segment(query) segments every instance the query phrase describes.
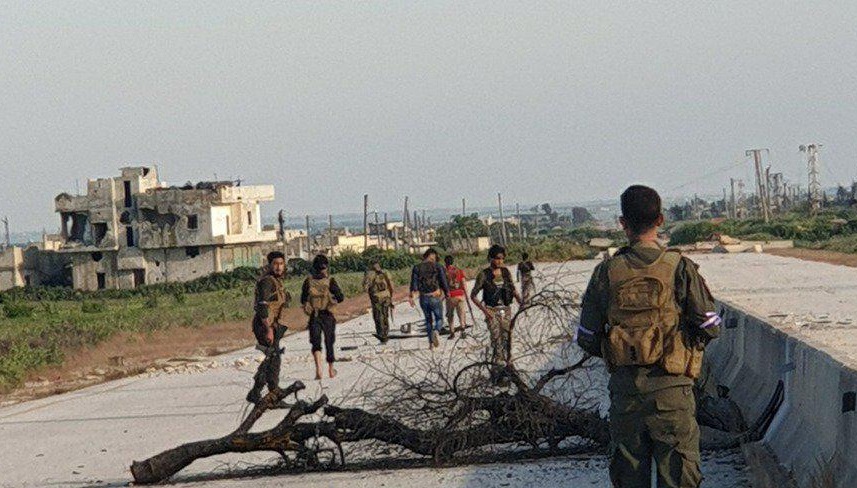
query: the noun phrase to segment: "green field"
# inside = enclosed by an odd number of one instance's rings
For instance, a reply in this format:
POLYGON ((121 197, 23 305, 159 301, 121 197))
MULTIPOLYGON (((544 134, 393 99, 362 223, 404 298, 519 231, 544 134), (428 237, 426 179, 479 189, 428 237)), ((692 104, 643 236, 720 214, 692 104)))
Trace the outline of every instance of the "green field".
MULTIPOLYGON (((249 320, 252 316, 253 281, 243 281, 232 288, 194 293, 178 293, 156 292, 133 295, 123 298, 105 298, 98 294, 79 295, 75 300, 32 300, 4 298, 0 315, 0 393, 19 386, 28 372, 43 366, 62 363, 64 355, 79 348, 96 344, 115 334, 123 332, 149 333, 172 327, 189 327, 202 328, 209 324, 227 321, 249 320)), ((336 278, 346 296, 355 296, 361 293, 362 272, 340 273, 336 278)), ((286 279, 286 288, 293 296, 291 306, 297 306, 303 277, 286 279)), ((395 284, 405 284, 409 275, 409 269, 392 271, 395 284)))
POLYGON ((671 245, 689 244, 710 239, 713 234, 719 233, 747 240, 771 240, 782 239, 795 240, 795 246, 852 253, 857 252, 857 214, 851 210, 828 210, 815 217, 809 217, 803 214, 791 213, 776 218, 767 223, 760 219, 728 219, 721 222, 704 221, 680 222, 670 228, 671 245))

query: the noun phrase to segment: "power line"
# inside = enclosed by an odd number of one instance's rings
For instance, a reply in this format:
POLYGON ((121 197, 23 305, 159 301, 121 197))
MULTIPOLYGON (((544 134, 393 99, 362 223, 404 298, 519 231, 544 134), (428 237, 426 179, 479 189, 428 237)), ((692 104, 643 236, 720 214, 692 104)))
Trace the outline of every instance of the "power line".
POLYGON ((744 165, 746 158, 741 158, 735 162, 726 166, 724 166, 685 182, 675 187, 667 189, 664 193, 670 193, 681 189, 708 178, 730 170, 736 167, 744 165))

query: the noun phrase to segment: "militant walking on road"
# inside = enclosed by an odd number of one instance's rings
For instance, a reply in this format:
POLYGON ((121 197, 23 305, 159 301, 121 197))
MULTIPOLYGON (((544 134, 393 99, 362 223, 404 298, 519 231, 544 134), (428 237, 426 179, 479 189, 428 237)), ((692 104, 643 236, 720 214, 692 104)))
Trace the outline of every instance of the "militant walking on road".
POLYGON ((305 313, 309 316, 308 329, 312 353, 314 359, 316 372, 315 377, 319 381, 322 377, 322 341, 323 339, 329 378, 333 378, 337 375, 334 368, 335 356, 334 352, 336 322, 333 312, 335 305, 344 301, 344 295, 334 278, 329 275, 329 262, 327 256, 317 254, 312 263, 310 275, 305 280, 302 287, 301 302, 305 313))
POLYGON ((444 259, 445 269, 450 291, 449 297, 446 301, 446 317, 450 331, 448 339, 454 339, 456 330, 454 323, 456 313, 458 318, 462 338, 466 337, 466 316, 467 306, 469 305, 466 287, 466 277, 464 271, 454 266, 454 257, 448 254, 444 259))
POLYGON ((283 309, 287 308, 291 297, 284 289, 282 281, 285 275, 286 266, 284 253, 277 251, 273 251, 267 255, 268 266, 266 272, 258 281, 255 288, 254 313, 252 324, 252 330, 257 341, 256 348, 264 353, 265 357, 254 376, 254 382, 253 386, 246 396, 247 401, 255 404, 261 400, 261 390, 267 385, 270 392, 279 386, 279 379, 282 351, 279 345, 280 341, 287 329, 286 325, 280 323, 283 309))
POLYGON ((366 273, 363 280, 363 289, 369 295, 372 310, 372 314, 375 325, 376 336, 382 344, 386 344, 388 340, 391 314, 394 307, 392 300, 392 294, 393 288, 392 281, 388 272, 382 269, 380 261, 376 259, 371 263, 371 267, 366 273))
POLYGON ((423 261, 413 267, 411 277, 409 299, 410 306, 415 307, 414 297, 418 294, 420 306, 424 314, 427 335, 430 349, 439 347, 439 335, 443 325, 443 299, 449 297, 450 291, 444 268, 438 261, 438 253, 434 248, 428 248, 423 255, 423 261))
POLYGON ((520 296, 514 285, 512 274, 504 263, 506 252, 506 248, 495 244, 489 249, 488 254, 490 264, 477 275, 474 287, 470 294, 470 298, 484 314, 489 331, 491 343, 492 361, 497 367, 506 365, 510 362, 511 346, 511 322, 512 316, 511 305, 514 299, 520 305, 522 301, 520 296), (481 301, 477 297, 481 291, 482 295, 481 301))

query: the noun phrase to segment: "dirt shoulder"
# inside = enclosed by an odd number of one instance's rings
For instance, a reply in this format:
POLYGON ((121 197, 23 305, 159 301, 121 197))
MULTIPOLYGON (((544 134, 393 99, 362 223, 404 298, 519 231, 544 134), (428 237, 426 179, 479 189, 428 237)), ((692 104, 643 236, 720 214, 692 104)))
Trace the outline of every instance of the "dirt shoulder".
POLYGON ((772 249, 765 251, 768 254, 786 257, 791 257, 809 261, 821 262, 852 267, 857 267, 857 254, 851 254, 832 251, 800 248, 792 248, 788 249, 772 249))
MULTIPOLYGON (((184 361, 227 353, 255 345, 255 340, 251 331, 250 320, 214 323, 196 328, 174 327, 150 333, 120 333, 97 345, 68 353, 63 363, 34 371, 29 374, 22 387, 0 396, 0 405, 12 404, 79 389, 106 381, 142 373, 153 368, 158 369, 170 366, 171 360, 184 361)), ((337 322, 341 323, 371 311, 368 296, 362 295, 345 299, 336 309, 337 322)), ((284 323, 297 325, 295 334, 305 333, 307 319, 300 307, 294 306, 286 311, 284 323)), ((394 292, 394 301, 399 302, 407 299, 407 286, 398 286, 394 292)))

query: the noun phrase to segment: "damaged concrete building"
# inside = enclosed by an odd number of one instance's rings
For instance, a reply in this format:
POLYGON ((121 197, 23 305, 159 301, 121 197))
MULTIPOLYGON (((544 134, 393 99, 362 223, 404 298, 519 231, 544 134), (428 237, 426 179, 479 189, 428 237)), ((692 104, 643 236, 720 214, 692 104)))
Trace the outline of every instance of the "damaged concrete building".
POLYGON ((268 251, 281 247, 276 231, 262 226, 259 202, 273 201, 274 189, 272 185, 244 186, 230 182, 203 182, 195 185, 167 186, 159 180, 156 167, 130 167, 121 169, 121 176, 89 180, 86 195, 73 196, 63 192, 55 198, 55 210, 60 214, 62 243, 57 252, 71 255, 72 280, 74 288, 84 290, 135 288, 142 285, 176 281, 187 281, 216 272, 228 271, 240 266, 258 267, 264 263, 264 256, 268 251))

